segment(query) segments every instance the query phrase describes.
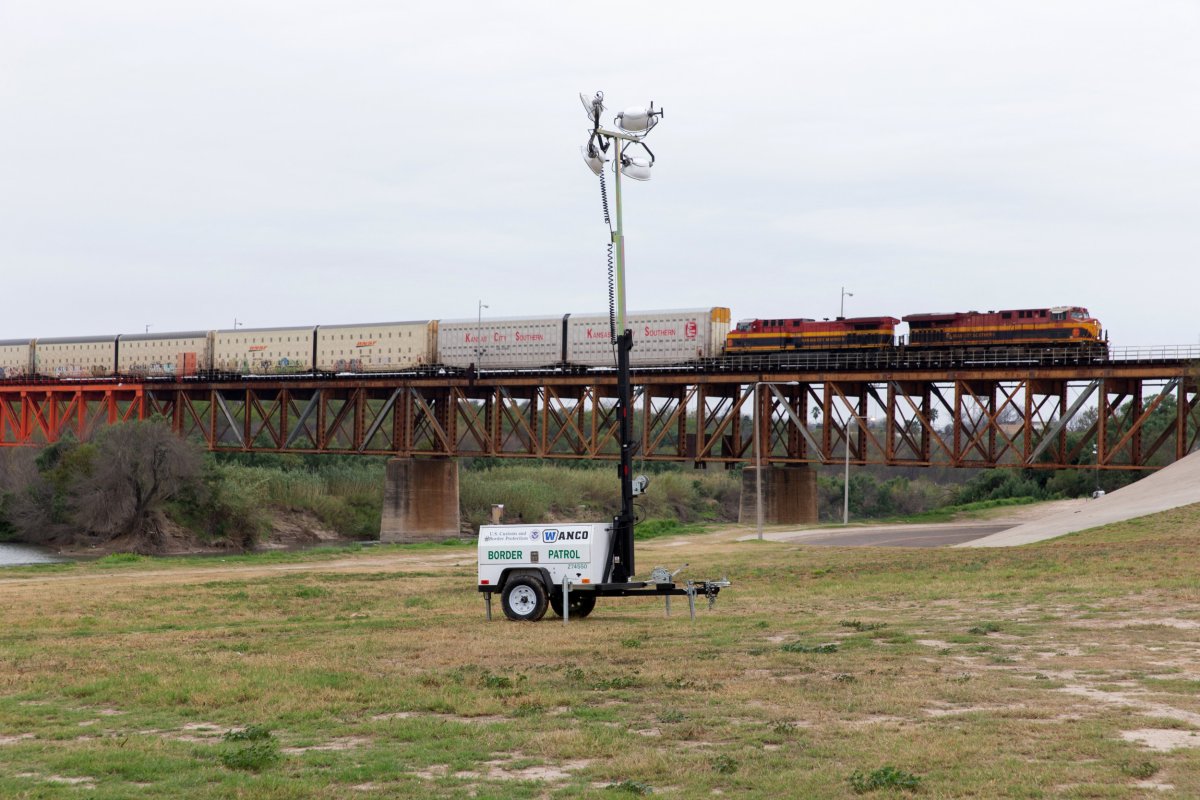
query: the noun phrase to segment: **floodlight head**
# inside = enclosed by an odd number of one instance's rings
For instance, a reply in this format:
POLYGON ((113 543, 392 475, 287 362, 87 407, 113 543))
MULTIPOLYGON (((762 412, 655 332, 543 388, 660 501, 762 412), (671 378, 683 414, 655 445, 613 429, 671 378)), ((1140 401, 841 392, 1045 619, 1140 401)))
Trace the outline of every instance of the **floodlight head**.
POLYGON ((644 494, 649 484, 649 478, 644 475, 639 475, 632 480, 632 492, 634 496, 638 496, 644 494))
POLYGON ((605 109, 603 102, 603 91, 599 91, 590 99, 584 92, 579 94, 580 100, 588 117, 598 125, 600 115, 605 109))
POLYGON ((631 157, 622 155, 621 173, 625 176, 631 179, 641 181, 649 181, 651 178, 651 172, 652 160, 644 157, 631 157))
POLYGON ((662 109, 655 109, 652 101, 649 107, 630 107, 619 113, 615 119, 617 126, 625 132, 634 133, 648 132, 657 125, 659 120, 663 115, 662 109))
POLYGON ((595 175, 599 176, 604 168, 606 162, 611 161, 611 156, 602 149, 594 144, 589 143, 580 147, 581 153, 585 162, 589 168, 595 175))

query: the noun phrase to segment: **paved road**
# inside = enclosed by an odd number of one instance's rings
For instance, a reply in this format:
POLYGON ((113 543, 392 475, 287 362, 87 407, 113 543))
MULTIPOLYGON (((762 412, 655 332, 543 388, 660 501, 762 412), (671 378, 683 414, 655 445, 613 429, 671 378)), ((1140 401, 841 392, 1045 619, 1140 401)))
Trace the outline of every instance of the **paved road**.
POLYGON ((764 537, 773 540, 814 545, 837 546, 941 547, 954 545, 984 537, 1012 527, 1012 523, 1004 524, 959 524, 950 523, 927 525, 896 525, 841 529, 822 529, 788 532, 770 532, 764 537))

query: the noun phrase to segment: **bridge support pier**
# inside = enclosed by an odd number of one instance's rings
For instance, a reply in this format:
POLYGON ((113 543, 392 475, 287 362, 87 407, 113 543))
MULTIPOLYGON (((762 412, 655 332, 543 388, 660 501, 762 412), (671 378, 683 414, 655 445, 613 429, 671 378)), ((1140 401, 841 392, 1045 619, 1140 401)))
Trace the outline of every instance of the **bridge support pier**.
POLYGON ((443 540, 460 537, 460 508, 458 460, 450 458, 394 458, 387 463, 380 536, 381 542, 408 543, 443 540))
MULTIPOLYGON (((805 465, 774 465, 762 467, 762 499, 764 524, 815 524, 818 520, 817 474, 815 470, 805 465)), ((751 465, 744 468, 739 513, 739 525, 757 525, 757 496, 756 475, 757 467, 751 465)))

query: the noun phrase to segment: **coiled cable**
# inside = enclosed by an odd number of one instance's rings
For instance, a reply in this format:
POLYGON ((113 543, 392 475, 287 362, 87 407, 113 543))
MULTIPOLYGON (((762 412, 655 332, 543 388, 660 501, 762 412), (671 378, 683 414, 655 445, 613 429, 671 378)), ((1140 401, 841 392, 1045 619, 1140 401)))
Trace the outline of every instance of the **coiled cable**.
POLYGON ((610 341, 614 346, 617 340, 616 323, 615 276, 613 231, 609 207, 604 169, 601 169, 599 174, 602 205, 604 220, 610 231, 610 237, 607 246, 607 266, 609 313, 610 341))

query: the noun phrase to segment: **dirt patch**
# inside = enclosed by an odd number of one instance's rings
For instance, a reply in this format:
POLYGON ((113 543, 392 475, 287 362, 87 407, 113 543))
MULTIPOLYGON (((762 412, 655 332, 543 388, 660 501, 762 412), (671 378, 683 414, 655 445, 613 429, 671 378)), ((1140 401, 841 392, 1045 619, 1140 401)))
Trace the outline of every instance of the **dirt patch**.
POLYGON ((1144 789, 1148 789, 1154 791, 1173 791, 1175 787, 1173 784, 1150 780, 1144 780, 1134 784, 1137 788, 1144 789))
MULTIPOLYGON (((584 769, 593 762, 589 759, 579 759, 565 762, 559 765, 542 765, 515 769, 508 767, 513 762, 506 758, 485 762, 481 766, 483 770, 456 772, 453 777, 460 779, 521 780, 558 781, 570 777, 572 772, 584 769)), ((433 768, 425 772, 435 778, 445 774, 444 768, 433 768)))
POLYGON ((371 716, 373 721, 383 721, 397 719, 421 718, 434 719, 470 724, 490 724, 508 721, 508 717, 500 715, 465 716, 461 715, 411 712, 394 712, 371 716))
POLYGON ((922 646, 938 649, 948 649, 952 647, 951 643, 940 640, 932 639, 919 639, 915 641, 915 643, 922 646))
POLYGON ((85 788, 95 788, 95 778, 89 777, 71 777, 56 775, 41 776, 35 773, 17 773, 15 777, 41 780, 46 782, 78 786, 85 788))
POLYGON ((12 736, 0 736, 0 746, 16 744, 27 740, 34 739, 35 735, 29 733, 12 736))
MULTIPOLYGON (((1137 696, 1146 693, 1141 691, 1121 692, 1111 692, 1079 685, 1072 685, 1061 688, 1062 692, 1086 698, 1106 704, 1132 708, 1144 714, 1178 720, 1193 725, 1200 726, 1200 713, 1183 710, 1166 704, 1148 701, 1137 696)), ((1196 741, 1200 745, 1200 738, 1196 741)))
POLYGON ((1166 752, 1176 749, 1200 747, 1200 732, 1169 729, 1139 729, 1128 731, 1122 731, 1121 736, 1125 741, 1137 743, 1151 750, 1166 752))
POLYGON ((948 706, 928 708, 923 710, 925 715, 931 717, 939 717, 959 715, 982 712, 989 712, 991 713, 1023 709, 1023 706, 1006 706, 984 705, 977 705, 975 706, 966 706, 954 707, 948 706))
POLYGON ((294 755, 317 751, 344 751, 354 749, 368 743, 371 740, 361 737, 340 737, 319 745, 281 748, 281 752, 285 754, 294 755))

